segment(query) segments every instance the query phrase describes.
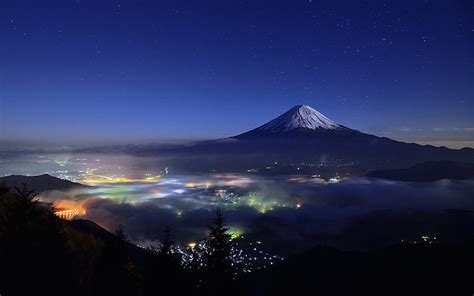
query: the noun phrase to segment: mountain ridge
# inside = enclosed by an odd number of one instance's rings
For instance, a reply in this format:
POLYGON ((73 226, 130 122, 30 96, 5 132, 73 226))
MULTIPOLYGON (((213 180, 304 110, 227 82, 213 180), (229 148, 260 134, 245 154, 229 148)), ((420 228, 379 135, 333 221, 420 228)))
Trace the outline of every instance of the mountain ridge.
POLYGON ((19 187, 22 183, 26 183, 29 189, 33 189, 38 193, 53 190, 65 190, 77 187, 87 187, 86 185, 55 177, 48 174, 43 174, 41 175, 33 176, 15 175, 11 175, 0 178, 0 182, 2 182, 10 188, 19 187))

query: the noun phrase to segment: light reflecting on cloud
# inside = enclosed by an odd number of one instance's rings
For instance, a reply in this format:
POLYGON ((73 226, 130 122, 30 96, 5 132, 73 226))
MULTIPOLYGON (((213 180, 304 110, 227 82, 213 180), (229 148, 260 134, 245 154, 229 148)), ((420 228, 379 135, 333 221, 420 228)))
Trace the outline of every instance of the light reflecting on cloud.
MULTIPOLYGON (((342 240, 327 240, 328 236, 341 234, 345 237, 352 237, 345 229, 356 229, 354 219, 365 222, 362 233, 352 234, 353 241, 359 241, 361 236, 377 227, 381 236, 391 236, 386 234, 387 228, 394 232, 415 231, 419 228, 426 229, 433 225, 439 228, 438 220, 447 225, 455 225, 454 229, 446 229, 445 234, 455 233, 457 229, 470 229, 474 227, 459 227, 458 217, 442 212, 448 209, 474 210, 474 181, 442 181, 426 183, 413 183, 364 178, 335 178, 331 183, 316 175, 310 176, 294 175, 267 177, 244 174, 204 174, 176 173, 163 158, 120 155, 86 155, 51 154, 47 155, 27 155, 2 159, 2 174, 36 174, 49 173, 57 177, 87 183, 94 186, 66 191, 51 191, 40 195, 43 201, 52 203, 59 209, 77 209, 78 218, 90 219, 111 231, 119 224, 124 224, 130 237, 135 242, 158 240, 165 226, 170 225, 176 232, 177 240, 185 242, 202 240, 208 225, 212 220, 215 208, 221 208, 229 225, 234 229, 245 229, 246 235, 261 240, 273 241, 275 246, 283 246, 286 241, 292 249, 298 247, 294 242, 313 244, 321 242, 338 244, 342 240), (432 216, 417 213, 416 217, 425 217, 426 221, 411 220, 412 211, 429 211, 432 216), (375 220, 368 219, 365 215, 379 217, 375 220), (415 221, 408 225, 403 221, 415 221), (384 213, 378 216, 372 213, 384 213), (398 228, 391 225, 403 225, 398 228), (386 224, 379 223, 385 219, 386 224)), ((466 222, 474 219, 466 218, 463 225, 471 225, 466 222)), ((474 217, 471 211, 466 216, 474 217)))
POLYGON ((162 177, 158 183, 145 183, 110 184, 63 192, 59 191, 48 192, 41 196, 42 200, 64 205, 79 206, 85 210, 82 218, 89 219, 109 229, 114 229, 119 224, 124 224, 134 241, 145 241, 158 239, 164 225, 170 225, 177 230, 178 239, 183 241, 198 240, 204 235, 216 207, 222 208, 230 226, 240 229, 245 228, 247 233, 273 233, 272 238, 278 237, 278 233, 291 233, 297 237, 313 236, 322 233, 333 233, 339 231, 351 217, 370 212, 389 209, 393 210, 414 209, 435 211, 449 208, 474 209, 474 202, 470 194, 474 191, 474 181, 443 181, 428 183, 409 183, 363 178, 347 178, 338 183, 296 182, 287 177, 268 178, 253 176, 211 176, 185 176, 162 177))

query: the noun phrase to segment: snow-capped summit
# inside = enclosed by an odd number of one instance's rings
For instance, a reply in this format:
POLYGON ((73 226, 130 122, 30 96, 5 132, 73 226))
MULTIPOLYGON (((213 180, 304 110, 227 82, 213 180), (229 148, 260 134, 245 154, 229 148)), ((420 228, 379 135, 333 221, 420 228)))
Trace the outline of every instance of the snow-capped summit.
POLYGON ((349 129, 336 123, 308 105, 297 105, 278 117, 263 125, 253 130, 236 137, 252 137, 266 135, 266 136, 277 135, 290 134, 294 132, 303 133, 307 134, 312 133, 336 131, 348 131, 349 129))
POLYGON ((262 130, 269 131, 276 133, 286 132, 291 130, 300 128, 305 129, 310 129, 314 130, 321 129, 337 129, 342 127, 316 110, 307 105, 299 105, 292 108, 288 111, 275 119, 260 127, 258 129, 262 130))

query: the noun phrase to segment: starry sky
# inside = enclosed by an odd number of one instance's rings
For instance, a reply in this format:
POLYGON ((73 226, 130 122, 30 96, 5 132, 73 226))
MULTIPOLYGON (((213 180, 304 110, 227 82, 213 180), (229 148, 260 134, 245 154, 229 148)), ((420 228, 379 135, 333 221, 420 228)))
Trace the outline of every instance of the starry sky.
POLYGON ((0 1, 0 140, 75 141, 122 141, 131 143, 140 141, 218 138, 238 134, 262 124, 298 104, 308 104, 338 123, 366 132, 402 140, 452 146, 474 146, 474 5, 472 1, 451 0, 341 1, 294 0, 282 1, 194 1, 128 1, 64 0, 56 1, 0 1))

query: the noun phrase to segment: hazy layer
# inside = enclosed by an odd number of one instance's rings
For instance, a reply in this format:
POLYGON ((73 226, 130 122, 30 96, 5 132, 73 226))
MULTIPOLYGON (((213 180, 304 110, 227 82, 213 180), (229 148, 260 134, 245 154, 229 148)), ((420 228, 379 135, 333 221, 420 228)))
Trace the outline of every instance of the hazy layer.
MULTIPOLYGON (((2 174, 36 174, 47 173, 87 184, 89 188, 65 191, 54 191, 45 193, 40 196, 43 201, 51 202, 58 208, 79 208, 82 214, 76 218, 89 219, 110 230, 121 224, 125 226, 132 240, 141 243, 153 242, 160 238, 163 228, 167 225, 172 226, 179 241, 183 243, 202 239, 217 207, 222 209, 230 226, 253 238, 270 242, 277 250, 294 241, 311 244, 321 242, 350 247, 360 240, 361 233, 351 241, 344 241, 354 233, 353 227, 361 218, 372 213, 383 213, 365 226, 365 234, 377 231, 383 233, 394 231, 400 232, 387 237, 384 242, 399 242, 401 238, 428 232, 443 237, 441 232, 432 221, 442 221, 438 215, 444 215, 446 209, 474 210, 472 195, 474 191, 474 181, 443 181, 427 183, 405 183, 363 178, 346 178, 337 183, 332 183, 309 176, 292 176, 264 177, 247 174, 208 174, 194 175, 173 173, 173 167, 164 167, 159 157, 135 157, 120 155, 77 155, 59 154, 55 155, 33 155, 3 159, 0 164, 2 174), (408 219, 403 215, 411 215, 412 211, 431 214, 415 215, 424 219, 389 231, 377 221, 387 219, 387 210, 390 218, 388 225, 396 225, 408 219)), ((459 229, 466 225, 461 224, 455 227, 459 229)))

